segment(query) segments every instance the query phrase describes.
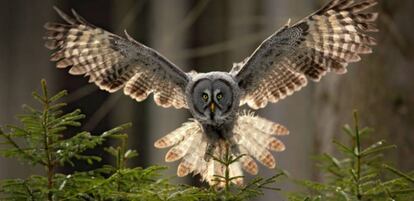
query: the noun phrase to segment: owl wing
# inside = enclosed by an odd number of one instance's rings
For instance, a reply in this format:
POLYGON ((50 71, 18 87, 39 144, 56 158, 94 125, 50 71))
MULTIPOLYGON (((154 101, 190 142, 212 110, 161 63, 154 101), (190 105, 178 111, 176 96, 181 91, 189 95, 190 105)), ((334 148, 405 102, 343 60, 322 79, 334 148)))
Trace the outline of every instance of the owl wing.
POLYGON ((268 102, 276 102, 307 85, 307 79, 318 81, 328 72, 332 71, 338 74, 346 73, 347 64, 361 60, 359 54, 367 54, 372 52, 371 47, 376 44, 375 39, 365 34, 367 32, 374 32, 378 31, 374 23, 379 13, 360 13, 377 4, 376 0, 359 0, 355 4, 354 0, 332 0, 321 9, 292 26, 288 24, 261 43, 254 53, 243 62, 235 65, 230 73, 234 75, 238 84, 244 91, 241 104, 247 103, 252 109, 264 108, 268 102))
POLYGON ((66 68, 70 67, 69 73, 75 75, 83 75, 89 77, 89 82, 93 82, 101 89, 111 92, 115 92, 122 88, 125 94, 138 101, 142 101, 146 99, 150 93, 154 93, 154 99, 157 104, 163 107, 171 107, 180 108, 187 107, 185 96, 185 87, 189 80, 188 75, 181 70, 171 62, 154 50, 136 41, 125 32, 126 38, 121 37, 106 31, 89 23, 72 10, 74 18, 70 17, 55 7, 57 12, 68 24, 52 23, 44 24, 47 31, 45 38, 45 46, 52 50, 56 50, 51 56, 51 61, 57 61, 57 68, 66 68))

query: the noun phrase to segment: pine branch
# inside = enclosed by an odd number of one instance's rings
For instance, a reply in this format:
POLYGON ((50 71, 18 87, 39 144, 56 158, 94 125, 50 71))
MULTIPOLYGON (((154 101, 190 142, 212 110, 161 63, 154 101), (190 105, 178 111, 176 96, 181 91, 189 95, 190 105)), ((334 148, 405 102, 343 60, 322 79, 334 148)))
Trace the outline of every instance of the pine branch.
POLYGON ((327 153, 318 158, 322 173, 328 176, 334 177, 327 177, 325 183, 319 183, 306 180, 300 182, 301 185, 307 187, 311 193, 291 193, 289 197, 293 200, 358 200, 362 201, 375 200, 410 200, 414 199, 413 184, 414 179, 409 175, 402 172, 386 164, 382 157, 384 152, 396 147, 395 145, 387 145, 383 139, 364 148, 363 149, 361 136, 370 134, 373 130, 368 128, 361 128, 359 124, 359 118, 358 114, 355 110, 353 114, 354 124, 353 129, 346 124, 342 130, 352 139, 351 147, 335 140, 333 142, 341 154, 342 160, 327 153), (397 178, 383 173, 382 168, 386 169, 393 173, 397 178))
MULTIPOLYGON (((0 151, 1 156, 22 159, 26 162, 44 167, 46 176, 33 175, 25 179, 0 180, 0 200, 7 200, 123 200, 167 200, 171 201, 204 200, 216 201, 239 200, 250 200, 263 194, 265 190, 281 190, 273 186, 287 173, 278 171, 271 178, 263 178, 257 177, 243 186, 233 184, 235 180, 242 178, 242 176, 230 176, 230 165, 239 161, 244 155, 235 156, 230 154, 228 145, 223 158, 211 157, 223 165, 225 169, 224 176, 216 175, 217 182, 224 182, 224 188, 204 188, 170 183, 169 179, 163 178, 160 173, 165 167, 153 166, 146 168, 128 166, 129 160, 137 156, 137 152, 128 148, 128 135, 123 131, 132 125, 124 124, 98 135, 93 135, 85 130, 74 134, 71 130, 72 127, 81 127, 80 121, 86 117, 78 110, 66 113, 61 110, 67 104, 58 102, 67 93, 63 91, 51 96, 47 90, 46 82, 42 81, 42 94, 33 93, 33 97, 40 102, 40 109, 36 107, 24 106, 25 114, 18 116, 23 126, 7 126, 5 130, 0 128, 0 137, 8 147, 0 151), (98 156, 85 154, 86 151, 102 144, 105 140, 116 140, 115 145, 103 148, 110 155, 114 158, 114 164, 105 164, 96 169, 62 174, 58 172, 59 168, 68 165, 76 166, 78 160, 83 160, 91 164, 102 159, 98 156)), ((301 181, 302 185, 308 188, 311 192, 298 192, 289 194, 289 198, 300 201, 333 200, 359 200, 363 201, 374 200, 414 200, 414 179, 411 174, 405 173, 385 163, 382 157, 383 153, 395 147, 381 140, 364 148, 361 136, 370 134, 372 129, 360 127, 357 112, 354 112, 354 127, 344 126, 344 131, 354 142, 350 145, 333 140, 341 155, 336 157, 329 154, 325 154, 318 158, 321 171, 328 176, 325 182, 301 181)))
POLYGON ((361 152, 360 134, 359 129, 359 122, 358 115, 357 111, 354 111, 353 118, 354 116, 354 123, 355 127, 354 134, 354 138, 356 142, 356 143, 354 146, 356 161, 356 165, 355 163, 356 169, 356 174, 354 178, 355 180, 356 195, 358 199, 358 200, 362 200, 361 183, 360 179, 361 177, 361 157, 362 159, 361 152))
MULTIPOLYGON (((41 165, 45 165, 47 164, 45 161, 36 159, 36 158, 29 154, 14 141, 9 134, 4 133, 0 127, 0 136, 1 136, 6 139, 8 144, 12 145, 15 149, 16 150, 22 155, 26 158, 31 161, 35 164, 39 163, 41 165)), ((0 151, 0 154, 7 155, 7 153, 11 153, 11 151, 10 149, 5 151, 0 151)))
POLYGON ((414 177, 412 177, 392 167, 386 164, 383 164, 383 167, 395 174, 405 179, 410 182, 414 185, 414 177))

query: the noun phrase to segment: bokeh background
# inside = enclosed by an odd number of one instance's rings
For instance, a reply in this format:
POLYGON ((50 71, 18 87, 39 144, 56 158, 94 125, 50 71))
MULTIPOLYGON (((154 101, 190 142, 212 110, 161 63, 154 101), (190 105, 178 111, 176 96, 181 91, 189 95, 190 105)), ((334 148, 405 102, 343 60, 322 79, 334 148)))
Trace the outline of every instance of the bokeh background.
MULTIPOLYGON (((67 89, 71 94, 64 100, 70 103, 70 108, 80 108, 89 117, 84 122, 83 128, 97 134, 125 122, 131 122, 135 125, 129 131, 131 148, 138 150, 140 156, 130 165, 148 166, 153 164, 166 165, 170 169, 165 173, 175 175, 177 163, 166 164, 163 160, 166 150, 157 150, 152 146, 155 140, 176 128, 190 116, 186 110, 165 109, 157 106, 151 98, 139 104, 121 93, 109 94, 100 90, 84 78, 71 76, 64 70, 58 70, 48 59, 50 53, 43 45, 43 24, 49 21, 60 21, 52 7, 57 6, 68 13, 71 7, 90 22, 117 34, 123 34, 124 28, 137 40, 157 50, 186 71, 193 69, 200 72, 206 72, 214 70, 229 71, 233 62, 242 61, 266 38, 291 18, 293 22, 304 17, 325 4, 327 0, 146 0, 7 0, 0 0, 0 125, 16 123, 15 114, 21 113, 21 104, 32 103, 31 92, 39 88, 40 78, 46 78, 52 91, 67 89)), ((381 14, 378 22, 381 31, 374 36, 379 40, 373 54, 364 56, 361 62, 350 65, 348 74, 342 76, 328 75, 319 83, 311 83, 303 90, 286 99, 259 111, 260 115, 287 126, 292 134, 282 139, 288 145, 285 152, 276 154, 279 168, 287 170, 293 179, 321 179, 312 157, 316 154, 325 152, 334 153, 332 139, 345 139, 340 127, 346 123, 352 123, 352 109, 359 110, 363 124, 375 128, 375 133, 370 137, 372 142, 381 139, 397 145, 398 149, 388 153, 387 159, 403 170, 414 170, 414 30, 413 21, 414 0, 380 0, 379 6, 375 7, 381 14)), ((34 167, 24 166, 16 161, 0 158, 0 179, 22 177, 42 171, 34 167)), ((278 193, 267 192, 260 200, 274 200, 278 193)), ((275 172, 261 166, 260 175, 268 176, 275 172)), ((198 184, 194 179, 187 177, 174 181, 198 184)), ((282 182, 281 187, 286 190, 296 189, 293 184, 282 182)), ((85 164, 78 164, 80 169, 93 168, 85 164)))

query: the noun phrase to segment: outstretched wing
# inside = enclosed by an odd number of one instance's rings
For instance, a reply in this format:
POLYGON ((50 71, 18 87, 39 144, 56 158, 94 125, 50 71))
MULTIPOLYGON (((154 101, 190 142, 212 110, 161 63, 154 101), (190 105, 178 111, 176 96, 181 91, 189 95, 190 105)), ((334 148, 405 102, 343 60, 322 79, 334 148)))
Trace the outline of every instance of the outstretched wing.
POLYGON ((168 107, 172 106, 176 108, 187 107, 185 96, 185 87, 189 80, 187 75, 171 62, 154 50, 141 44, 133 39, 125 32, 126 38, 121 37, 106 31, 87 22, 75 12, 72 10, 74 18, 70 17, 55 7, 57 12, 68 24, 52 23, 45 24, 45 28, 47 32, 45 37, 46 41, 45 46, 52 50, 56 50, 51 57, 51 61, 57 61, 57 68, 66 68, 70 67, 69 73, 75 75, 80 75, 89 76, 89 82, 93 82, 101 89, 113 92, 123 88, 125 94, 138 101, 142 101, 147 98, 150 93, 154 93, 154 99, 157 104, 164 107, 168 107))
POLYGON ((372 53, 371 46, 376 44, 375 39, 369 36, 364 32, 374 32, 378 31, 374 23, 378 16, 378 13, 360 13, 377 4, 376 0, 361 0, 355 3, 354 0, 332 0, 320 10, 292 26, 287 25, 268 38, 256 49, 254 53, 243 62, 234 66, 231 72, 235 77, 240 87, 245 92, 241 104, 247 103, 252 109, 264 108, 268 102, 276 102, 307 85, 307 79, 318 81, 328 72, 332 71, 338 74, 346 73, 346 66, 350 63, 360 61, 360 54, 372 53))

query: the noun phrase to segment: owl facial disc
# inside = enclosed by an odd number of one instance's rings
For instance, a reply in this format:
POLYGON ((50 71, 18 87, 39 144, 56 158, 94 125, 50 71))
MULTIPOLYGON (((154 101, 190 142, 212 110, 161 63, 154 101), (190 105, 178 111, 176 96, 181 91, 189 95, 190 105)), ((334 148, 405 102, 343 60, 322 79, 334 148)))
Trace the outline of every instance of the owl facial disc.
POLYGON ((208 73, 197 79, 195 79, 190 90, 191 97, 189 99, 191 111, 196 119, 205 124, 210 125, 219 126, 227 122, 230 116, 235 113, 238 104, 233 101, 238 100, 235 96, 235 87, 238 91, 238 89, 232 81, 231 77, 223 76, 224 75, 218 76, 214 73, 208 73))

